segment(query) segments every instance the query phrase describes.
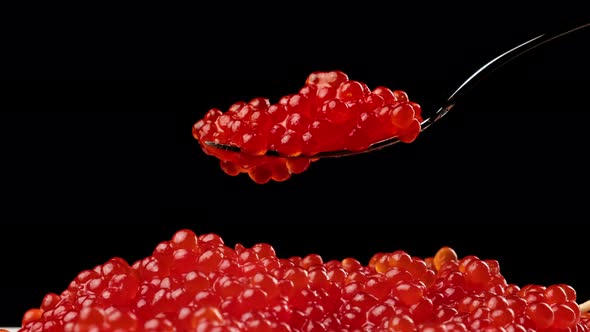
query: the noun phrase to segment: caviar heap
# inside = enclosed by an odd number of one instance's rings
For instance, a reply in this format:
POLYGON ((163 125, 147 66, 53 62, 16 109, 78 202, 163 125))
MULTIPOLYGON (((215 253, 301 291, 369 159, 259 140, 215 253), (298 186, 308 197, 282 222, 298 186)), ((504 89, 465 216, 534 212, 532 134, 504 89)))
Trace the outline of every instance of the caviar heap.
POLYGON ((420 106, 409 99, 405 91, 379 86, 372 90, 363 82, 349 79, 347 74, 340 71, 312 72, 299 92, 282 97, 276 104, 271 104, 269 100, 261 97, 245 102, 234 103, 225 113, 215 107, 193 125, 193 136, 198 140, 203 151, 218 158, 223 171, 233 176, 246 172, 256 183, 287 180, 290 176, 304 171, 314 158, 287 159, 287 157, 313 156, 322 152, 339 150, 358 151, 364 150, 374 143, 394 137, 405 143, 413 142, 420 132, 422 119, 420 106), (211 142, 239 148, 241 154, 208 146, 203 142, 211 142), (267 158, 263 156, 270 150, 282 158, 267 158))
POLYGON ((192 230, 184 229, 176 232, 171 239, 158 244, 151 255, 130 265, 118 256, 94 268, 80 272, 61 294, 49 293, 42 300, 39 307, 28 310, 23 316, 21 332, 232 332, 350 332, 354 331, 435 332, 481 331, 486 332, 590 332, 590 315, 577 307, 575 290, 566 284, 518 286, 507 282, 500 272, 498 261, 470 255, 459 258, 453 249, 444 246, 433 257, 419 258, 400 250, 375 254, 366 265, 353 258, 324 261, 319 254, 286 258, 278 257, 270 244, 261 243, 248 247, 238 244, 229 248, 217 234, 196 235, 192 230))

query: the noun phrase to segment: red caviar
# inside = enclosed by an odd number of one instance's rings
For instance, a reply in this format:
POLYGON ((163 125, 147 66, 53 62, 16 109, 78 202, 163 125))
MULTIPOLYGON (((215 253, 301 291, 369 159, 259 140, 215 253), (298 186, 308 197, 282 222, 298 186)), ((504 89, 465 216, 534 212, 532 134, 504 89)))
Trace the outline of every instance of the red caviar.
POLYGON ((240 244, 230 247, 216 234, 196 235, 192 230, 184 229, 175 233, 171 239, 159 243, 150 255, 130 265, 118 256, 91 269, 80 272, 60 294, 49 293, 40 302, 40 306, 29 310, 23 315, 21 332, 160 332, 164 331, 179 332, 350 332, 354 331, 397 332, 533 332, 590 331, 590 316, 576 305, 576 291, 567 284, 518 286, 507 282, 500 272, 498 261, 484 259, 471 255, 459 258, 453 249, 444 246, 433 257, 421 258, 400 250, 376 253, 366 266, 352 257, 326 261, 317 252, 300 257, 280 258, 270 244, 260 243, 248 248, 240 244))
POLYGON ((312 72, 306 80, 305 84, 298 92, 285 96, 273 105, 267 98, 258 97, 246 102, 236 102, 224 112, 216 108, 209 110, 204 117, 195 123, 192 129, 193 136, 199 143, 204 152, 219 158, 221 169, 227 174, 233 176, 246 172, 254 182, 262 184, 273 180, 278 182, 287 180, 291 175, 303 172, 313 159, 302 158, 299 167, 293 171, 284 157, 313 156, 322 152, 338 150, 360 151, 381 140, 394 137, 405 143, 413 142, 421 131, 422 113, 420 105, 410 100, 404 91, 378 86, 372 90, 363 82, 349 79, 348 75, 340 71, 312 72), (242 154, 210 147, 203 142, 210 142, 239 148, 242 154), (273 151, 279 158, 264 158, 269 151, 273 151))

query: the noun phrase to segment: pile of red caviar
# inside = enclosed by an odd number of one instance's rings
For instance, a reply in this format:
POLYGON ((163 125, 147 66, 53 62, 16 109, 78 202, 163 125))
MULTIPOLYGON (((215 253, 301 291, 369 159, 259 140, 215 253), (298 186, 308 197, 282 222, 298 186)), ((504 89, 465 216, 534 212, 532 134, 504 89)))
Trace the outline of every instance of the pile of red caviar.
POLYGON ((284 96, 274 105, 266 98, 259 97, 246 102, 235 102, 225 113, 215 107, 208 111, 205 116, 194 124, 192 131, 204 152, 219 158, 223 172, 234 176, 245 172, 257 183, 287 180, 290 176, 304 171, 313 159, 262 158, 270 150, 280 157, 312 157, 322 152, 339 150, 358 151, 367 149, 371 144, 396 136, 401 142, 409 143, 415 140, 421 129, 421 106, 410 100, 406 92, 379 86, 372 90, 363 82, 349 79, 348 75, 340 71, 325 72, 314 72, 309 75, 304 86, 296 93, 284 96), (210 142, 238 148, 241 154, 211 147, 203 142, 210 142))
POLYGON ((366 265, 353 258, 326 261, 318 254, 286 258, 278 257, 272 245, 261 243, 248 247, 238 244, 229 248, 217 234, 196 235, 192 230, 184 229, 176 232, 171 239, 158 244, 151 255, 130 265, 118 256, 94 268, 80 272, 63 292, 46 294, 38 308, 29 309, 24 315, 20 332, 303 332, 350 332, 354 331, 395 332, 461 332, 465 331, 498 332, 590 332, 590 315, 577 307, 575 290, 567 284, 517 286, 507 282, 500 272, 499 262, 471 255, 459 258, 453 249, 444 246, 433 257, 419 258, 400 250, 375 254, 366 265))

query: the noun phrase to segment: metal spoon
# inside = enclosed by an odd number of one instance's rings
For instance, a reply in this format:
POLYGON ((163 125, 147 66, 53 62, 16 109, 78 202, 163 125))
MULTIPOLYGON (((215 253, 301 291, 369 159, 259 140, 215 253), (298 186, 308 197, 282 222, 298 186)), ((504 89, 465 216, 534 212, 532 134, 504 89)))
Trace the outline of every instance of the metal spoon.
MULTIPOLYGON (((448 113, 466 93, 477 84, 480 80, 494 71, 520 56, 544 44, 559 38, 570 34, 576 31, 590 26, 590 23, 586 23, 567 30, 542 34, 526 41, 499 55, 484 65, 475 72, 466 80, 449 96, 444 104, 437 110, 427 117, 423 115, 424 119, 421 124, 421 133, 448 113)), ((315 159, 350 156, 364 153, 368 153, 388 147, 400 142, 399 137, 395 136, 371 144, 366 150, 359 151, 339 150, 319 152, 313 155, 299 155, 295 157, 289 157, 281 155, 276 151, 269 150, 264 156, 270 157, 291 158, 306 158, 315 159)), ((204 144, 209 147, 233 152, 247 154, 241 151, 239 147, 232 145, 221 144, 213 141, 205 141, 204 144)))

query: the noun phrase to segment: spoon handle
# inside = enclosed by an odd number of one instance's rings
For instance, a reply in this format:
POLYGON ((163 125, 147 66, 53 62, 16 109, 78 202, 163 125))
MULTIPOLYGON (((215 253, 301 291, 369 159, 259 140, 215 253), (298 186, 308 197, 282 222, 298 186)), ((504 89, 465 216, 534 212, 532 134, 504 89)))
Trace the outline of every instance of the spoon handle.
POLYGON ((422 126, 422 131, 441 118, 456 105, 457 101, 485 77, 489 75, 496 70, 509 63, 513 60, 536 48, 549 42, 567 35, 584 28, 590 27, 590 21, 566 30, 561 30, 554 32, 545 33, 537 36, 526 41, 499 55, 484 65, 475 72, 466 80, 449 96, 444 105, 437 110, 434 114, 423 121, 422 126))

